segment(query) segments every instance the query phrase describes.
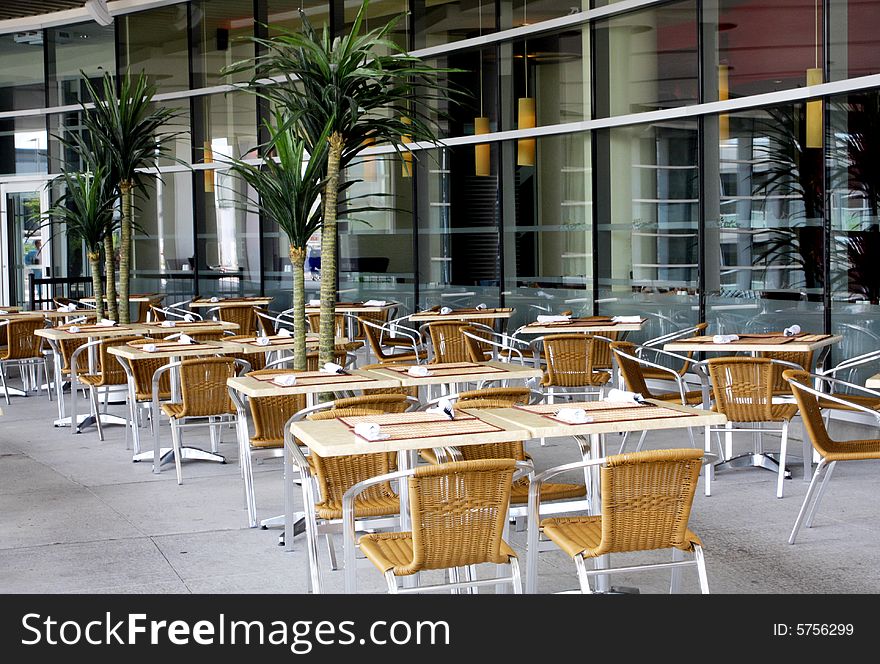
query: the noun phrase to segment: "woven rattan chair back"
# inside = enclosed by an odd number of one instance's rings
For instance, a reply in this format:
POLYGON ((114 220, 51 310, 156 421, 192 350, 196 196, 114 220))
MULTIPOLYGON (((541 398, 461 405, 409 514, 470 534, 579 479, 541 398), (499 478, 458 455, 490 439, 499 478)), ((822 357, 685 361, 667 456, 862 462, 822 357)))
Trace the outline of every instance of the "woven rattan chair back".
POLYGON ((182 402, 183 408, 177 417, 202 417, 236 413, 228 393, 226 384, 228 378, 235 376, 236 368, 235 360, 227 357, 209 357, 182 361, 179 368, 182 402))
MULTIPOLYGON (((594 370, 607 369, 612 369, 612 354, 609 342, 601 338, 595 337, 591 347, 592 357, 592 366, 594 370)), ((601 335, 612 342, 618 340, 619 332, 603 332, 601 335)))
POLYGON ((715 404, 714 408, 725 415, 731 422, 762 422, 774 420, 771 411, 773 391, 774 366, 769 358, 720 357, 708 359, 707 364, 710 376, 715 404))
POLYGON ((160 307, 163 297, 155 297, 146 301, 138 302, 138 314, 135 322, 142 323, 147 321, 148 314, 156 307, 160 307))
MULTIPOLYGON (((402 387, 382 388, 363 390, 364 394, 401 394, 406 396, 410 396, 418 398, 418 386, 414 386, 410 387, 402 387)), ((376 363, 378 364, 363 365, 358 368, 364 370, 383 368, 386 368, 393 365, 389 364, 376 363)), ((408 366, 412 363, 407 363, 406 366, 408 366)))
POLYGON ((797 389, 797 383, 811 387, 811 375, 806 371, 800 371, 792 369, 783 371, 783 380, 787 379, 794 383, 791 390, 798 405, 804 428, 812 443, 813 447, 824 457, 833 451, 835 443, 829 436, 821 411, 818 400, 813 394, 797 389))
POLYGON ((412 521, 413 559, 405 573, 413 573, 421 570, 460 567, 483 563, 503 564, 509 562, 509 556, 501 552, 503 531, 506 522, 515 463, 514 459, 475 460, 417 467, 412 476, 408 478, 412 521))
MULTIPOLYGON (((309 371, 318 371, 322 366, 319 361, 319 351, 311 351, 306 353, 306 369, 309 371)), ((347 351, 345 347, 338 345, 334 347, 334 357, 333 362, 341 366, 345 366, 347 359, 347 351)))
POLYGON ((531 397, 531 390, 526 387, 499 387, 495 388, 485 388, 481 390, 460 391, 456 404, 457 408, 492 408, 511 407, 519 405, 527 405, 531 397), (491 402, 493 405, 482 405, 484 402, 491 402))
POLYGON ((411 404, 403 394, 367 394, 367 395, 335 399, 333 409, 358 408, 363 408, 377 410, 386 413, 400 413, 404 412, 409 408, 411 404))
MULTIPOLYGON (((152 398, 152 386, 153 374, 171 361, 165 358, 144 358, 146 359, 132 360, 130 362, 135 388, 136 397, 140 400, 148 400, 152 398)), ((170 398, 171 388, 170 372, 166 371, 159 378, 159 399, 165 399, 170 398)))
POLYGON ((545 386, 566 387, 580 387, 597 385, 597 377, 593 362, 595 344, 608 345, 605 341, 597 340, 593 335, 583 334, 560 334, 544 336, 544 354, 546 361, 546 370, 541 384, 545 386))
MULTIPOLYGON (((79 347, 89 342, 87 338, 63 340, 59 342, 62 360, 62 371, 70 371, 70 360, 74 353, 79 347)), ((84 352, 77 357, 77 375, 88 372, 88 354, 84 352)))
POLYGON ((467 362, 472 360, 466 344, 467 338, 462 333, 462 329, 470 329, 468 323, 457 321, 438 321, 426 324, 433 350, 433 356, 432 363, 467 362))
MULTIPOLYGON (((773 352, 763 352, 759 354, 759 357, 771 359, 798 365, 806 371, 811 371, 813 360, 813 352, 791 352, 775 351, 773 352)), ((791 394, 790 386, 783 376, 783 374, 786 369, 785 365, 774 365, 773 370, 772 387, 774 394, 791 394)))
MULTIPOLYGON (((337 312, 334 316, 334 333, 336 337, 346 337, 347 335, 345 316, 337 312)), ((306 313, 310 332, 318 334, 320 330, 320 313, 306 313)))
POLYGON ((670 548, 691 549, 686 536, 688 523, 702 463, 702 451, 690 449, 670 449, 609 456, 600 471, 602 504, 602 532, 599 547, 594 552, 595 556, 612 553, 670 548))
POLYGON ((491 360, 494 355, 494 347, 488 343, 481 343, 476 337, 485 338, 488 342, 492 337, 492 333, 484 328, 478 327, 470 326, 463 328, 463 331, 467 331, 471 336, 462 335, 467 356, 467 361, 476 362, 481 362, 491 360))
MULTIPOLYGON (((224 353, 225 357, 244 360, 249 363, 252 371, 257 371, 265 368, 267 361, 267 352, 261 352, 249 353, 240 352, 236 353, 224 353)), ((223 341, 234 341, 244 339, 254 340, 254 335, 232 335, 223 337, 223 341)))
MULTIPOLYGON (((358 314, 358 318, 380 325, 383 325, 388 322, 391 309, 383 309, 382 311, 374 312, 363 312, 358 314)), ((364 330, 366 326, 362 325, 359 319, 357 322, 356 329, 355 339, 363 341, 366 337, 364 330)))
MULTIPOLYGON (((248 399, 249 406, 254 426, 254 435, 250 440, 252 444, 258 447, 283 447, 284 425, 296 412, 306 407, 306 395, 296 395, 282 395, 266 397, 252 397, 248 399)), ((264 370, 249 371, 248 376, 276 375, 280 373, 288 373, 297 374, 295 370, 280 370, 274 369, 264 370)))
MULTIPOLYGON (((308 456, 324 506, 341 510, 343 494, 356 483, 375 476, 396 471, 396 452, 329 457, 322 457, 313 453, 308 456)), ((325 420, 346 417, 384 414, 381 410, 366 408, 350 407, 325 410, 310 414, 306 419, 313 420, 325 420)), ((389 481, 368 488, 357 497, 356 504, 367 504, 381 498, 397 497, 389 481)))
POLYGON ((142 338, 138 336, 127 336, 123 337, 113 337, 102 340, 99 345, 99 362, 101 381, 96 386, 122 385, 127 383, 127 376, 122 366, 116 357, 108 352, 109 348, 116 346, 122 346, 134 341, 140 341, 142 338))
POLYGON ((644 398, 652 398, 651 392, 649 388, 642 372, 642 366, 636 361, 619 353, 624 353, 629 356, 634 356, 636 345, 630 342, 616 341, 610 344, 611 351, 615 354, 616 360, 627 390, 636 393, 640 393, 644 398))
POLYGON ((35 330, 44 328, 45 324, 43 317, 33 316, 19 319, 10 319, 6 326, 7 341, 5 354, 0 355, 0 359, 5 360, 42 359, 41 345, 42 339, 34 335, 35 330))
POLYGON ((217 315, 219 320, 238 324, 237 334, 246 335, 254 335, 257 328, 257 316, 255 312, 255 308, 251 305, 220 307, 217 310, 217 315))

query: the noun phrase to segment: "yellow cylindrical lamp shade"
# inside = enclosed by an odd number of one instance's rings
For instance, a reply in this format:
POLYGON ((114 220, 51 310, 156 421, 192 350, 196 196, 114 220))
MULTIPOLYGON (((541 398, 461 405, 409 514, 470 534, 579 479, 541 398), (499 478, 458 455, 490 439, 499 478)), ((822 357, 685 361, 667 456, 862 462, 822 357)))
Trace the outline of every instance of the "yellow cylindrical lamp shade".
MULTIPOLYGON (((366 181, 375 181, 377 177, 376 158, 375 156, 365 156, 363 159, 363 179, 366 181)), ((366 149, 376 144, 376 141, 374 137, 366 137, 362 144, 366 149)))
MULTIPOLYGON (((215 191, 215 185, 214 170, 210 169, 204 171, 204 191, 207 193, 211 193, 215 191)), ((204 141, 204 163, 207 164, 213 163, 213 152, 211 144, 209 141, 204 141)))
MULTIPOLYGON (((489 176, 491 171, 491 146, 487 143, 475 145, 475 176, 489 176)), ((490 133, 490 121, 488 117, 476 117, 474 120, 474 131, 475 135, 487 134, 490 133)))
MULTIPOLYGON (((536 125, 536 114, 535 99, 531 97, 518 98, 518 129, 523 129, 534 128, 536 125)), ((536 144, 536 139, 530 138, 528 139, 520 139, 517 143, 517 165, 522 166, 535 166, 536 144)))
MULTIPOLYGON (((402 151, 402 177, 407 178, 412 177, 412 163, 413 159, 411 151, 402 151)), ((401 142, 408 143, 412 141, 412 136, 408 134, 403 134, 401 137, 401 142)), ((402 117, 401 120, 403 124, 409 125, 413 122, 407 117, 402 117)))
MULTIPOLYGON (((718 67, 718 97, 719 101, 725 101, 729 99, 729 65, 721 63, 718 67)), ((728 140, 729 136, 729 118, 728 114, 719 114, 719 140, 728 140)))
MULTIPOLYGON (((805 144, 807 148, 821 148, 823 144, 823 102, 820 100, 807 102, 806 107, 806 129, 805 144)), ((811 68, 806 70, 806 82, 807 86, 817 85, 823 83, 823 72, 821 68, 811 68)))

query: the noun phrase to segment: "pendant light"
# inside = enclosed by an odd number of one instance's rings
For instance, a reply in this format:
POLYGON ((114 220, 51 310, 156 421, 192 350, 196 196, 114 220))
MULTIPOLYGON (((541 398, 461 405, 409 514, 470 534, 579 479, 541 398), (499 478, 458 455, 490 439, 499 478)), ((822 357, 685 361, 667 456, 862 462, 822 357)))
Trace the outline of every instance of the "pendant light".
MULTIPOLYGON (((730 67, 727 63, 718 65, 718 101, 725 101, 729 99, 729 73, 730 67)), ((719 141, 725 141, 729 139, 729 114, 723 113, 718 115, 719 127, 719 141)))
MULTIPOLYGON (((821 100, 806 102, 806 126, 805 147, 810 148, 823 148, 823 104, 821 100)), ((806 85, 811 86, 823 83, 823 70, 819 65, 819 11, 818 0, 815 0, 815 56, 814 67, 806 69, 806 85)))
MULTIPOLYGON (((525 39, 523 43, 524 79, 524 97, 518 99, 518 129, 527 129, 536 127, 536 111, 535 98, 528 95, 528 59, 527 42, 525 39)), ((517 146, 517 166, 535 166, 536 138, 518 139, 517 146)), ((527 0, 523 0, 524 27, 527 23, 527 0)))
MULTIPOLYGON (((207 193, 211 193, 215 191, 215 173, 213 169, 204 169, 204 191, 207 193)), ((214 160, 213 155, 212 145, 209 140, 203 143, 204 152, 203 150, 203 160, 205 164, 212 164, 214 160)))
MULTIPOLYGON (((407 178, 412 177, 412 165, 413 159, 412 152, 408 150, 404 150, 401 154, 402 159, 402 163, 401 167, 402 171, 402 177, 407 178)), ((412 136, 409 134, 401 134, 401 143, 408 143, 412 141, 412 136)), ((412 122, 410 118, 402 115, 401 122, 405 125, 411 125, 412 122)))
MULTIPOLYGON (((475 176, 485 177, 491 175, 491 147, 489 143, 475 144, 475 176)), ((478 50, 479 64, 480 116, 474 119, 474 134, 478 135, 490 133, 490 119, 484 115, 483 98, 483 74, 482 49, 478 50)), ((478 4, 479 35, 482 36, 482 5, 481 0, 478 4)))

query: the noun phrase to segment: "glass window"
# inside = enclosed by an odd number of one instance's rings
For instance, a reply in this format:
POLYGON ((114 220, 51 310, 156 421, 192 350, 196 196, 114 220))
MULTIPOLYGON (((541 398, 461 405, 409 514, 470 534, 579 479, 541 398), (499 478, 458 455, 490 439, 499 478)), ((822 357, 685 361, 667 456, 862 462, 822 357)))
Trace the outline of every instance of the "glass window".
POLYGON ((731 114, 727 117, 725 134, 719 142, 706 135, 706 260, 707 319, 713 332, 724 333, 772 331, 796 323, 808 332, 821 332, 824 327, 822 311, 824 276, 823 216, 824 209, 822 148, 805 147, 806 123, 803 103, 731 114))
POLYGON ((166 302, 171 303, 189 299, 194 295, 193 280, 195 261, 195 250, 193 236, 193 223, 192 176, 189 172, 163 173, 162 179, 154 178, 149 180, 146 193, 138 196, 135 212, 136 225, 133 246, 132 292, 162 292, 166 294, 166 302))
POLYGON ((697 319, 699 191, 699 174, 697 164, 697 122, 690 120, 677 120, 655 124, 617 128, 596 132, 598 178, 595 191, 596 209, 599 299, 598 314, 641 314, 652 320, 634 339, 650 338, 693 324, 697 319))
POLYGON ((101 26, 93 22, 59 28, 50 28, 46 30, 47 40, 47 62, 49 101, 49 106, 77 104, 82 100, 88 100, 89 96, 82 81, 82 72, 86 75, 96 90, 101 91, 101 80, 105 72, 115 73, 115 32, 113 26, 101 26))
POLYGON ((182 3, 118 17, 116 21, 119 32, 122 66, 134 73, 146 72, 160 93, 188 90, 190 86, 189 42, 187 32, 189 3, 182 3))
POLYGON ((706 95, 709 100, 734 98, 805 86, 808 82, 809 70, 822 67, 823 43, 822 0, 817 3, 792 0, 758 3, 745 0, 708 0, 704 5, 704 15, 709 25, 715 24, 705 35, 710 47, 709 52, 718 54, 713 67, 707 67, 707 84, 714 83, 717 77, 717 85, 710 85, 706 95), (708 72, 717 71, 717 76, 708 79, 708 72))
POLYGON ((193 54, 193 87, 198 88, 248 80, 249 74, 242 72, 232 79, 221 75, 222 68, 254 56, 254 43, 246 38, 253 35, 254 23, 253 11, 254 5, 253 0, 203 0, 192 5, 193 54))
POLYGON ((505 214, 504 233, 504 303, 517 309, 509 325, 510 330, 535 319, 536 314, 547 313, 557 314, 568 309, 577 314, 591 314, 593 309, 592 255, 592 212, 590 134, 551 136, 536 139, 536 166, 515 166, 518 153, 517 142, 504 143, 503 150, 507 162, 513 166, 505 173, 513 176, 504 186, 513 185, 512 203, 514 215, 510 219, 505 214))
POLYGON ((329 3, 325 0, 267 0, 269 33, 274 35, 275 31, 271 28, 275 26, 291 31, 297 31, 301 24, 299 17, 299 9, 303 9, 312 25, 318 30, 322 30, 324 26, 329 24, 329 3))
POLYGON ((44 76, 43 33, 40 29, 28 32, 0 35, 0 60, 3 64, 0 74, 0 112, 44 107, 46 102, 44 76))
POLYGON ((829 23, 830 75, 831 81, 873 74, 880 72, 880 53, 877 48, 876 36, 880 31, 880 14, 875 3, 870 0, 826 0, 829 4, 829 23))
POLYGON ((0 119, 0 174, 16 174, 20 175, 46 173, 48 169, 48 137, 46 129, 46 119, 43 115, 0 119))
POLYGON ((448 86, 456 89, 460 93, 455 96, 456 103, 443 103, 442 111, 450 117, 437 117, 440 138, 500 131, 497 103, 497 50, 494 46, 481 49, 474 49, 457 52, 428 61, 433 67, 460 70, 445 75, 448 86))
POLYGON ((496 32, 496 4, 494 0, 479 0, 472 2, 465 0, 425 0, 425 2, 415 2, 413 14, 413 25, 415 29, 415 49, 447 44, 496 32))
MULTIPOLYGON (((875 166, 877 152, 880 148, 880 92, 875 90, 844 97, 831 98, 829 105, 830 130, 826 135, 830 160, 829 172, 831 217, 831 275, 832 331, 844 338, 833 350, 835 362, 880 348, 880 273, 877 262, 880 251, 880 175, 875 166)), ((876 372, 875 364, 865 366, 839 378, 863 384, 865 379, 876 372)))
POLYGON ((693 104, 699 102, 696 4, 695 0, 688 0, 624 14, 596 22, 594 35, 596 59, 596 108, 598 117, 642 112, 693 104))
POLYGON ((502 29, 509 29, 537 23, 566 15, 590 8, 588 0, 515 0, 511 3, 503 2, 499 8, 501 13, 500 22, 502 29))

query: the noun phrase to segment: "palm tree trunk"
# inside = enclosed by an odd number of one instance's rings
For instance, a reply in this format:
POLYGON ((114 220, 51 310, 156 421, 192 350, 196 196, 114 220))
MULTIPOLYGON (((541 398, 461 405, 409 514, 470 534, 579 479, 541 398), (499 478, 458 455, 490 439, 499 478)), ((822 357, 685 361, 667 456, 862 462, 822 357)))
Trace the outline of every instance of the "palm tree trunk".
POLYGON ((100 252, 98 248, 94 249, 90 249, 87 253, 88 260, 91 270, 93 290, 93 294, 96 300, 96 308, 97 320, 104 318, 104 309, 103 292, 100 268, 100 252))
POLYGON ((119 323, 128 323, 130 318, 129 295, 129 286, 132 228, 132 205, 133 185, 132 181, 125 181, 120 184, 121 199, 120 240, 119 293, 119 323))
POLYGON ((289 255, 293 268, 293 295, 294 341, 294 369, 303 370, 307 369, 306 350, 305 292, 304 268, 306 256, 306 249, 289 245, 289 255))
POLYGON ((336 282, 337 268, 336 264, 337 230, 337 208, 340 161, 343 149, 343 138, 337 131, 330 135, 327 168, 327 180, 324 188, 323 205, 323 226, 321 240, 321 264, 319 346, 319 365, 334 361, 336 282))
POLYGON ((105 263, 105 274, 106 286, 105 290, 107 306, 107 316, 112 319, 118 321, 118 315, 116 294, 115 273, 115 257, 112 234, 107 234, 104 239, 105 263))

